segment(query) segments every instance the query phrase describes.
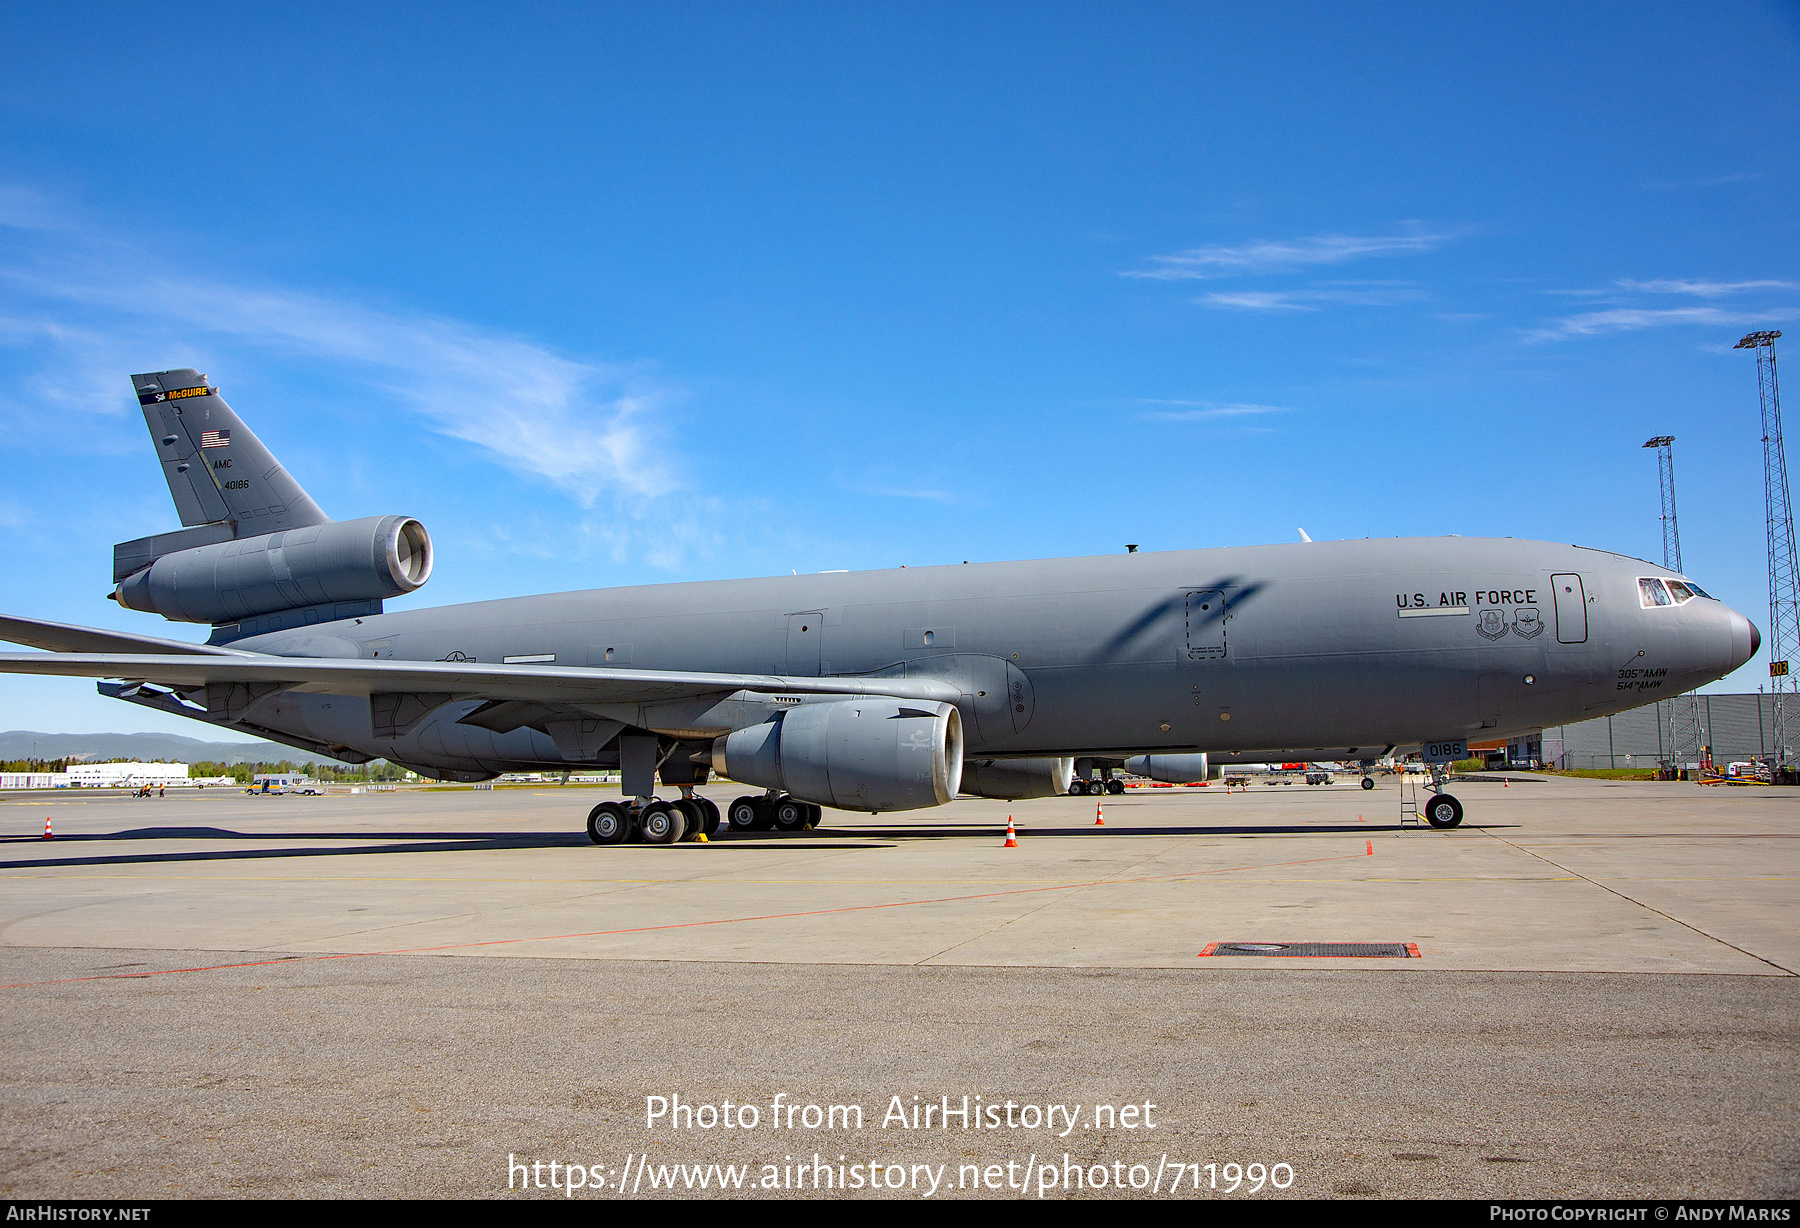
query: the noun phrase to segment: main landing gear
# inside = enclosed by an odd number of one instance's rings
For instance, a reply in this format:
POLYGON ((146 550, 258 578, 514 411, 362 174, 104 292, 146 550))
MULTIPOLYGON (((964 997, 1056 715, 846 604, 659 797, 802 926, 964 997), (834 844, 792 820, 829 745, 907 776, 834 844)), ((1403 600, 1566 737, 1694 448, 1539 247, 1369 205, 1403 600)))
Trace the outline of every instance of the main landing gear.
POLYGON ((1124 782, 1112 779, 1100 780, 1082 780, 1078 778, 1072 781, 1068 790, 1069 796, 1097 796, 1102 794, 1119 795, 1125 792, 1124 782))
POLYGON ((733 830, 742 832, 775 830, 800 831, 815 828, 822 822, 822 807, 772 790, 763 796, 747 795, 734 800, 728 809, 728 820, 733 830))
POLYGON ((703 835, 709 838, 719 830, 722 820, 718 807, 709 799, 693 796, 690 788, 684 788, 684 797, 672 800, 639 799, 602 803, 591 809, 587 822, 588 834, 595 844, 608 845, 636 842, 665 845, 694 840, 703 835))

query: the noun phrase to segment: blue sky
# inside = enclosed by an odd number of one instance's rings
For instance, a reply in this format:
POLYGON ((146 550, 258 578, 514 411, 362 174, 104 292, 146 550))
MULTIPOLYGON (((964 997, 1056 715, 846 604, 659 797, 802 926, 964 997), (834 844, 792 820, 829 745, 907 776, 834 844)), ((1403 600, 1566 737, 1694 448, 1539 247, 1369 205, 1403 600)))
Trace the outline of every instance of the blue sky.
MULTIPOLYGON (((1440 6, 1004 5, 30 6, 0 7, 9 56, 0 102, 0 418, 7 446, 0 521, 8 546, 0 610, 200 639, 202 633, 105 602, 113 542, 178 526, 125 375, 183 365, 204 369, 331 515, 417 514, 439 546, 433 582, 392 607, 665 580, 1282 541, 1450 533, 1554 539, 1661 557, 1652 434, 1674 434, 1685 563, 1698 580, 1766 626, 1761 470, 1754 364, 1731 344, 1749 329, 1788 327, 1799 345, 1800 6, 1790 4, 1440 6)), ((206 728, 96 698, 85 681, 4 680, 0 726, 64 731, 206 728)), ((1759 660, 1716 688, 1747 691, 1767 675, 1759 660)))

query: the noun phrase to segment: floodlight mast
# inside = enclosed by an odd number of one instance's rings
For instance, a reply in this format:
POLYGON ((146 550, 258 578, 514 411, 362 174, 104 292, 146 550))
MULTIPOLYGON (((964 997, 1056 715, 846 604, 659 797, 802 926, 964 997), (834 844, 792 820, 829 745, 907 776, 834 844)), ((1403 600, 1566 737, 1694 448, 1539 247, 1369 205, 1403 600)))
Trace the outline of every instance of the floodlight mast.
POLYGON ((1779 402, 1775 341, 1782 334, 1778 331, 1758 331, 1744 336, 1734 348, 1751 349, 1756 356, 1763 441, 1770 611, 1768 644, 1773 705, 1773 735, 1777 781, 1794 758, 1793 735, 1800 735, 1800 707, 1789 702, 1796 699, 1789 667, 1800 655, 1800 575, 1779 402), (1791 719, 1796 729, 1787 729, 1791 719))
POLYGON ((1683 571, 1676 512, 1672 452, 1673 436, 1664 435, 1651 438, 1643 447, 1658 449, 1659 483, 1661 492, 1663 549, 1665 566, 1678 573, 1683 571))
MULTIPOLYGON (((1672 778, 1684 768, 1698 768, 1703 756, 1704 737, 1697 698, 1691 692, 1676 697, 1670 701, 1670 760, 1664 765, 1672 778)), ((1665 566, 1678 574, 1683 571, 1675 498, 1672 453, 1673 436, 1663 435, 1649 439, 1643 446, 1657 449, 1661 500, 1661 517, 1665 566)))

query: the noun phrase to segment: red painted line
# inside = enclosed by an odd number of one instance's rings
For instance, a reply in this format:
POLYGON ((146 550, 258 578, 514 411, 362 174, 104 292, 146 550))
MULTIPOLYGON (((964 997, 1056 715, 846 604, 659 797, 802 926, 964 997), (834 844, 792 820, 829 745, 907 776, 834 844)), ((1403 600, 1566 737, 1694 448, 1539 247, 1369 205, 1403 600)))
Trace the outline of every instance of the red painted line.
POLYGON ((957 902, 965 902, 1022 895, 1086 889, 1090 887, 1174 881, 1207 875, 1315 864, 1351 858, 1356 855, 1335 855, 1327 857, 1231 867, 1167 875, 1095 880, 1064 885, 826 909, 564 934, 488 940, 411 948, 284 957, 244 963, 62 979, 2 985, 1 990, 114 979, 138 979, 180 973, 213 971, 292 963, 428 953, 526 943, 624 935, 762 921, 792 919, 957 902))

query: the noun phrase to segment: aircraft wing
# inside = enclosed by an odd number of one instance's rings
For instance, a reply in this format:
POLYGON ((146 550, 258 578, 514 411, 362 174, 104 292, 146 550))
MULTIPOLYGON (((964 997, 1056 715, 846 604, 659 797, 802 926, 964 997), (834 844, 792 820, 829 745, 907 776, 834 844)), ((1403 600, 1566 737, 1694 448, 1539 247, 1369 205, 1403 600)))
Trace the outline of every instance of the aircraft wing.
POLYGON ((277 684, 289 690, 359 695, 415 692, 550 704, 643 704, 726 696, 738 691, 852 696, 867 695, 926 701, 957 701, 957 686, 940 680, 920 678, 801 677, 543 665, 489 665, 466 663, 285 657, 263 654, 189 655, 117 652, 0 653, 0 672, 102 678, 188 690, 215 684, 277 684))
POLYGON ((114 653, 185 654, 238 657, 246 655, 243 651, 204 644, 196 644, 123 632, 110 631, 29 618, 0 615, 0 639, 58 653, 114 653))

